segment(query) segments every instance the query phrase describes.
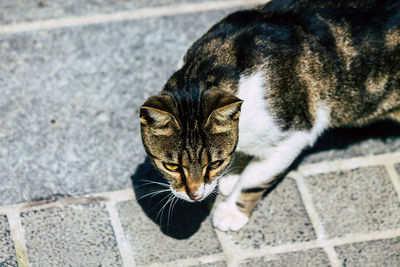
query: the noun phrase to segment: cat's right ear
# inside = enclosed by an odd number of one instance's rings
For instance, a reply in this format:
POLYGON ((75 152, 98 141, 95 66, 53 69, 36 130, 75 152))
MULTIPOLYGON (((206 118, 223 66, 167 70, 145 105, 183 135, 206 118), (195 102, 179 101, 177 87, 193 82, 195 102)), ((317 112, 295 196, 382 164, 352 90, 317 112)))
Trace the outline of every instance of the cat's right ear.
POLYGON ((140 115, 141 126, 148 129, 152 129, 152 132, 158 135, 170 135, 174 132, 180 130, 181 128, 179 124, 174 115, 173 101, 171 97, 167 95, 156 95, 152 96, 141 106, 139 111, 140 115))

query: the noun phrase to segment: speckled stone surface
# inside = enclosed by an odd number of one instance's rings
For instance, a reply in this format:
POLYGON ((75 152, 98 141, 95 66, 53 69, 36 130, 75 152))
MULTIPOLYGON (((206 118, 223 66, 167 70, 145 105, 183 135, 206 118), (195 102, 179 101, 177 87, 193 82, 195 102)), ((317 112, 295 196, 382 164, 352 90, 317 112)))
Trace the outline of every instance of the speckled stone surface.
POLYGON ((96 204, 86 204, 84 205, 76 205, 64 207, 57 207, 34 211, 25 212, 21 214, 22 225, 25 229, 25 235, 29 258, 31 266, 122 266, 122 262, 108 213, 102 205, 96 204))
POLYGON ((47 198, 54 194, 74 195, 131 188, 130 177, 144 157, 144 150, 141 142, 137 109, 149 96, 158 92, 175 68, 185 49, 215 22, 230 11, 218 11, 77 27, 4 35, 0 40, 0 85, 3 94, 0 100, 0 179, 0 206, 40 198, 47 198))
POLYGON ((244 249, 255 249, 267 246, 314 240, 316 237, 312 226, 301 199, 294 180, 287 176, 272 192, 259 203, 252 215, 248 224, 238 232, 230 232, 228 233, 234 243, 244 249))
POLYGON ((399 174, 400 176, 400 163, 399 163, 395 165, 395 167, 397 171, 399 174))
POLYGON ((400 266, 400 237, 396 238, 359 243, 355 243, 334 248, 338 255, 338 257, 342 264, 342 266, 361 266, 365 267, 386 266, 400 266))
MULTIPOLYGON (((108 1, 110 0, 99 0, 87 1, 71 0, 67 1, 59 0, 43 0, 25 1, 3 0, 0 3, 0 23, 6 24, 26 22, 37 20, 42 20, 75 16, 79 16, 103 14, 122 11, 136 10, 141 8, 156 7, 160 7, 172 5, 178 5, 190 3, 211 2, 207 0, 137 0, 133 1, 119 0, 108 1)), ((230 1, 228 0, 218 0, 221 1, 230 1)))
MULTIPOLYGON (((134 257, 138 266, 143 266, 152 263, 162 263, 185 258, 193 258, 220 253, 222 250, 216 235, 211 225, 210 217, 203 221, 199 230, 193 235, 183 239, 176 239, 162 233, 157 225, 145 215, 138 204, 134 201, 128 201, 117 204, 121 219, 122 226, 129 242, 134 249, 134 257)), ((159 216, 167 216, 168 207, 164 214, 159 216)), ((177 229, 179 232, 179 225, 174 225, 177 229)), ((174 207, 179 210, 179 205, 174 207)))
POLYGON ((0 215, 0 266, 5 267, 18 266, 16 257, 14 249, 14 245, 10 235, 10 229, 8 221, 6 216, 2 215, 0 215))
POLYGON ((400 226, 400 202, 389 177, 388 176, 384 167, 370 167, 364 168, 318 175, 306 177, 305 181, 310 190, 315 208, 319 215, 328 237, 342 236, 352 233, 367 233, 372 231, 376 231, 399 228, 400 226))
POLYGON ((326 266, 330 266, 329 261, 325 252, 321 249, 312 249, 310 250, 279 254, 273 256, 252 258, 247 259, 240 264, 240 266, 245 267, 261 266, 270 267, 284 267, 288 266, 305 267, 317 266, 319 267, 326 266))

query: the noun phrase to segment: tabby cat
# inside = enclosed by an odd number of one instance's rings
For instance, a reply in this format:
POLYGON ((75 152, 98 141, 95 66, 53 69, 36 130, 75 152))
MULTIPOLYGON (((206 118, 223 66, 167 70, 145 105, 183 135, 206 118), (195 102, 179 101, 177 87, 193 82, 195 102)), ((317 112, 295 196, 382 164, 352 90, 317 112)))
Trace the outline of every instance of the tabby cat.
POLYGON ((321 133, 330 127, 351 126, 361 126, 376 120, 386 118, 400 121, 400 0, 348 0, 344 1, 324 0, 274 0, 257 8, 233 13, 215 25, 188 49, 178 69, 169 79, 160 93, 149 98, 140 108, 142 139, 146 151, 156 167, 169 182, 172 192, 178 197, 188 201, 201 201, 211 193, 219 183, 220 191, 230 197, 218 205, 213 215, 213 225, 223 231, 240 229, 247 223, 252 211, 263 192, 274 179, 288 168, 304 148, 313 144, 321 133), (240 175, 225 175, 236 150, 253 157, 240 175))

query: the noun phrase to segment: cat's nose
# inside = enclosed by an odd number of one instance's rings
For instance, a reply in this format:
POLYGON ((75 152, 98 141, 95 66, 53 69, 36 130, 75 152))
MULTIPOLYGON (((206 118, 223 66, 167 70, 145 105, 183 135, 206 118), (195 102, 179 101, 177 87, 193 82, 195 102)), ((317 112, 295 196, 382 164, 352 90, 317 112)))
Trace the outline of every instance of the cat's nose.
POLYGON ((193 194, 189 193, 188 195, 190 199, 194 200, 198 200, 202 198, 204 194, 203 193, 193 194))
POLYGON ((191 200, 193 200, 197 201, 204 197, 204 185, 202 184, 192 184, 194 183, 188 185, 188 187, 187 194, 191 200))

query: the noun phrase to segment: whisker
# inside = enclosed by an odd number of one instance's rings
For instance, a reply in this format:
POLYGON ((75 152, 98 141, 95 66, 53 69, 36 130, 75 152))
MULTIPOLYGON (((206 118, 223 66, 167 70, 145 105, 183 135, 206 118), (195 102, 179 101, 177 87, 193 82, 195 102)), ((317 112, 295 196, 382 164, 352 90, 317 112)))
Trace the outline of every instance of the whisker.
POLYGON ((241 168, 236 166, 228 166, 223 172, 220 176, 223 176, 227 174, 228 173, 238 170, 242 169, 241 168))
POLYGON ((168 192, 171 190, 169 189, 162 189, 164 190, 159 190, 152 192, 149 193, 145 195, 140 197, 141 198, 136 199, 136 201, 138 201, 144 198, 149 196, 153 197, 153 196, 161 193, 168 192))
POLYGON ((170 184, 166 183, 157 182, 149 180, 143 180, 147 182, 144 184, 138 185, 140 186, 134 187, 137 189, 143 186, 150 185, 154 185, 152 184, 159 185, 160 185, 164 187, 169 187, 169 185, 170 184))
POLYGON ((161 203, 168 197, 172 194, 170 191, 170 194, 168 194, 163 198, 155 205, 153 207, 149 212, 149 213, 156 207, 161 203))
POLYGON ((173 209, 175 205, 179 199, 178 197, 174 196, 172 197, 174 197, 171 204, 170 205, 168 213, 167 224, 167 231, 169 231, 169 225, 170 217, 172 213, 173 209))
POLYGON ((173 198, 174 197, 172 193, 169 197, 169 198, 163 206, 158 213, 156 217, 156 222, 158 218, 158 217, 160 214, 161 211, 160 222, 160 226, 162 223, 162 218, 164 210, 167 205, 173 198))

